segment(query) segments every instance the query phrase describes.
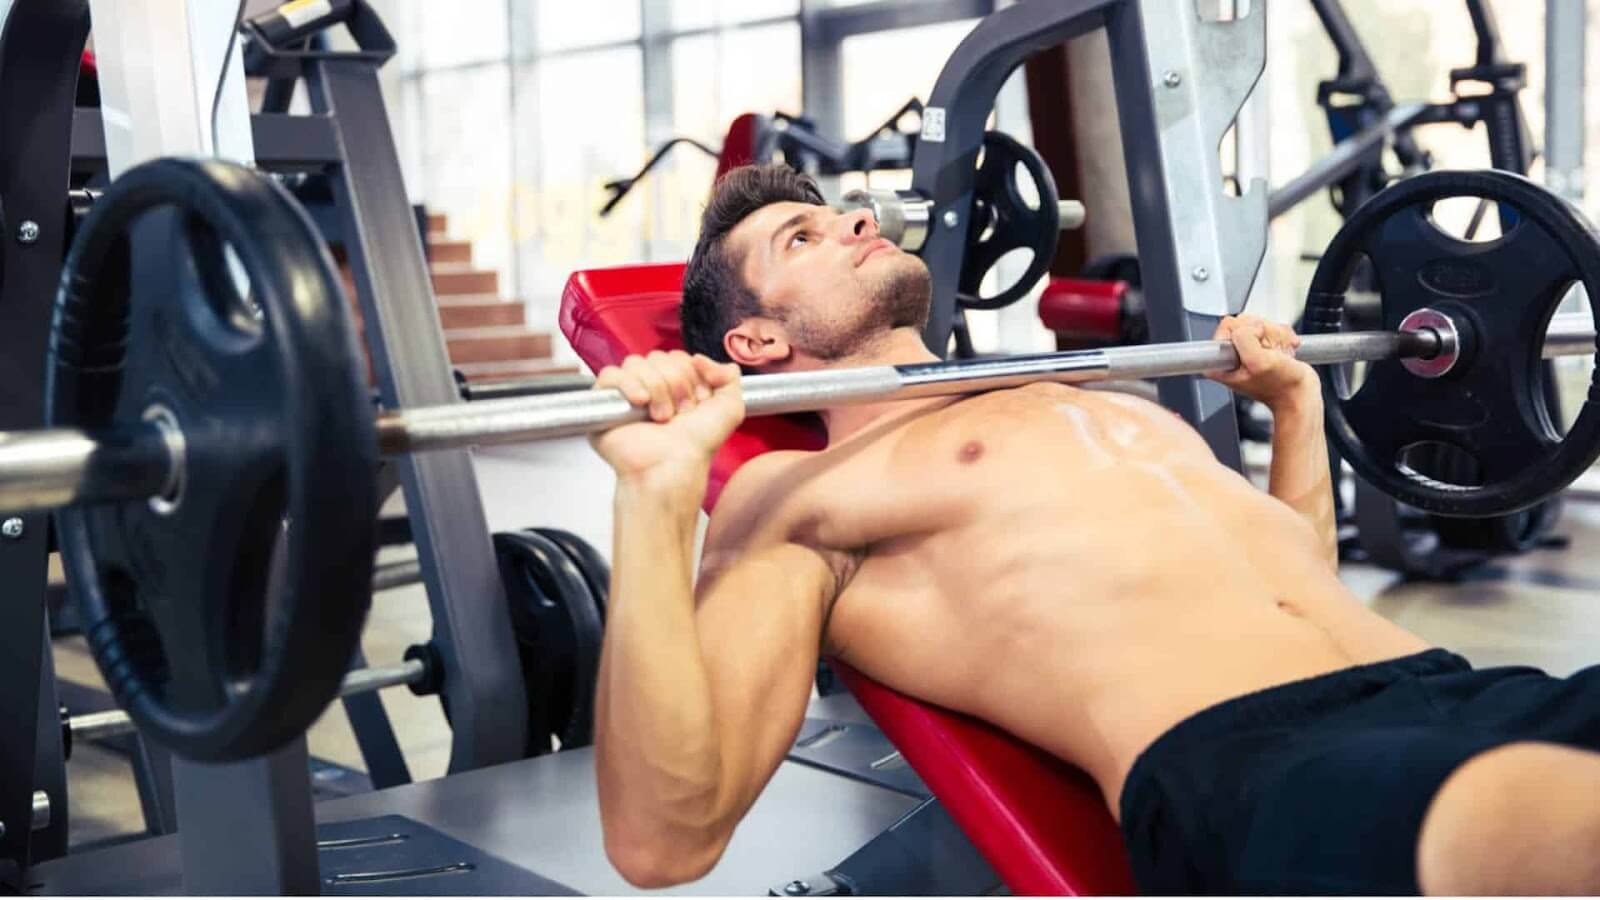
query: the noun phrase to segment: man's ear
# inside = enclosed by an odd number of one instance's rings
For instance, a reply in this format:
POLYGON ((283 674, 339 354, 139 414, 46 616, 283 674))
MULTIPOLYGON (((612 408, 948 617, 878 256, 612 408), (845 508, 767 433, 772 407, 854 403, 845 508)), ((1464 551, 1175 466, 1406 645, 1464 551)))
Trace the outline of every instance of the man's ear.
POLYGON ((724 335, 724 348, 731 360, 744 367, 758 368, 787 360, 792 354, 792 349, 783 326, 770 318, 748 318, 724 335))

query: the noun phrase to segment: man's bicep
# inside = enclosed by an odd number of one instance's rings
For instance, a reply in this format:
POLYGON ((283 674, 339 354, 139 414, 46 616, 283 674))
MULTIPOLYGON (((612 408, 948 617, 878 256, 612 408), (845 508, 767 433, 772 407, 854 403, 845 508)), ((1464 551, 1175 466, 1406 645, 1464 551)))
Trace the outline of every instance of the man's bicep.
POLYGON ((697 629, 719 730, 730 816, 741 817, 789 749, 803 721, 820 650, 825 611, 836 587, 834 574, 820 553, 796 543, 779 543, 741 553, 736 559, 724 559, 705 571, 697 591, 697 629))

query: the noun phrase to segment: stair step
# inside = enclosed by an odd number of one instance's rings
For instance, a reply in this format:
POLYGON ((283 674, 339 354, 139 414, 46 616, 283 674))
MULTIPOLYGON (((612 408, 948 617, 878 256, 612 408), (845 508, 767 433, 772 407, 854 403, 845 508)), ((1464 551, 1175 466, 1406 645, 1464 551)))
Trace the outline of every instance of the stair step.
POLYGON ((427 228, 429 232, 448 232, 448 215, 443 213, 431 212, 427 214, 427 228))
POLYGON ((494 327, 455 329, 444 332, 451 364, 517 361, 550 358, 552 349, 551 334, 532 330, 522 326, 500 326, 494 327))
POLYGON ((487 294, 499 294, 499 273, 491 270, 467 270, 459 271, 433 271, 432 278, 434 292, 439 295, 487 294))
POLYGON ((470 329, 494 326, 520 326, 526 323, 526 307, 519 301, 505 301, 491 294, 465 302, 459 297, 445 298, 438 303, 441 325, 445 330, 470 329))
POLYGON ((430 242, 429 253, 431 261, 436 264, 443 263, 471 263, 473 247, 470 241, 460 241, 444 239, 430 242))
MULTIPOLYGON (((436 263, 431 267, 432 287, 437 298, 452 298, 486 296, 499 297, 499 275, 498 271, 474 269, 469 265, 436 263)), ((346 269, 342 279, 347 294, 354 300, 357 296, 353 277, 346 269)))
POLYGON ((514 360, 494 362, 462 363, 453 366, 470 381, 496 380, 566 374, 576 374, 580 370, 575 365, 552 362, 548 360, 514 360))

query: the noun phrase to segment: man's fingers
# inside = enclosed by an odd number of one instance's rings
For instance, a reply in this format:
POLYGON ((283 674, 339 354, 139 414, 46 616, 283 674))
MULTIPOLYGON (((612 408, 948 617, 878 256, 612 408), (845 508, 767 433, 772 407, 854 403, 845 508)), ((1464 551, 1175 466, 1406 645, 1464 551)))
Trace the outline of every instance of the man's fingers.
POLYGON ((636 406, 647 406, 650 401, 650 392, 638 379, 617 366, 607 366, 597 375, 594 389, 618 389, 628 401, 636 406))
POLYGON ((1240 359, 1240 368, 1251 371, 1261 368, 1270 359, 1268 349, 1262 345, 1266 330, 1259 327, 1238 327, 1231 333, 1231 341, 1240 359))
POLYGON ((710 358, 697 354, 691 357, 690 363, 698 379, 697 390, 697 395, 701 400, 708 399, 719 388, 726 383, 727 378, 721 367, 710 358))
POLYGON ((661 354, 658 350, 657 354, 652 354, 652 361, 666 378, 677 410, 682 411, 693 406, 696 401, 696 387, 698 379, 687 354, 679 350, 661 354))
POLYGON ((667 352, 665 364, 672 374, 675 387, 680 389, 678 396, 681 410, 691 408, 710 396, 710 390, 693 357, 680 349, 667 352))
POLYGON ((719 363, 706 356, 697 354, 693 358, 695 367, 706 384, 713 389, 717 389, 737 381, 741 375, 738 365, 732 363, 724 364, 719 363))
POLYGON ((1267 323, 1268 334, 1274 346, 1283 350, 1291 351, 1299 345, 1299 338, 1290 326, 1280 323, 1267 323))
POLYGON ((648 405, 651 417, 657 421, 666 421, 672 417, 675 409, 670 388, 665 377, 649 361, 642 357, 629 357, 624 363, 624 370, 638 380, 649 393, 648 405))

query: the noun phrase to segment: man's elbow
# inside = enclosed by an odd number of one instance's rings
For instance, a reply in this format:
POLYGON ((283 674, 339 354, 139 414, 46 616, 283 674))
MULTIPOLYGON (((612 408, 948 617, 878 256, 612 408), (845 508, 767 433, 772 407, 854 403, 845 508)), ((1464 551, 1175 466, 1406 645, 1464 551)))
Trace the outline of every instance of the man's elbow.
POLYGON ((691 840, 683 839, 668 840, 622 835, 609 828, 605 832, 605 851, 608 859, 620 875, 633 886, 642 889, 666 888, 698 880, 708 874, 721 857, 727 841, 708 832, 691 840))

